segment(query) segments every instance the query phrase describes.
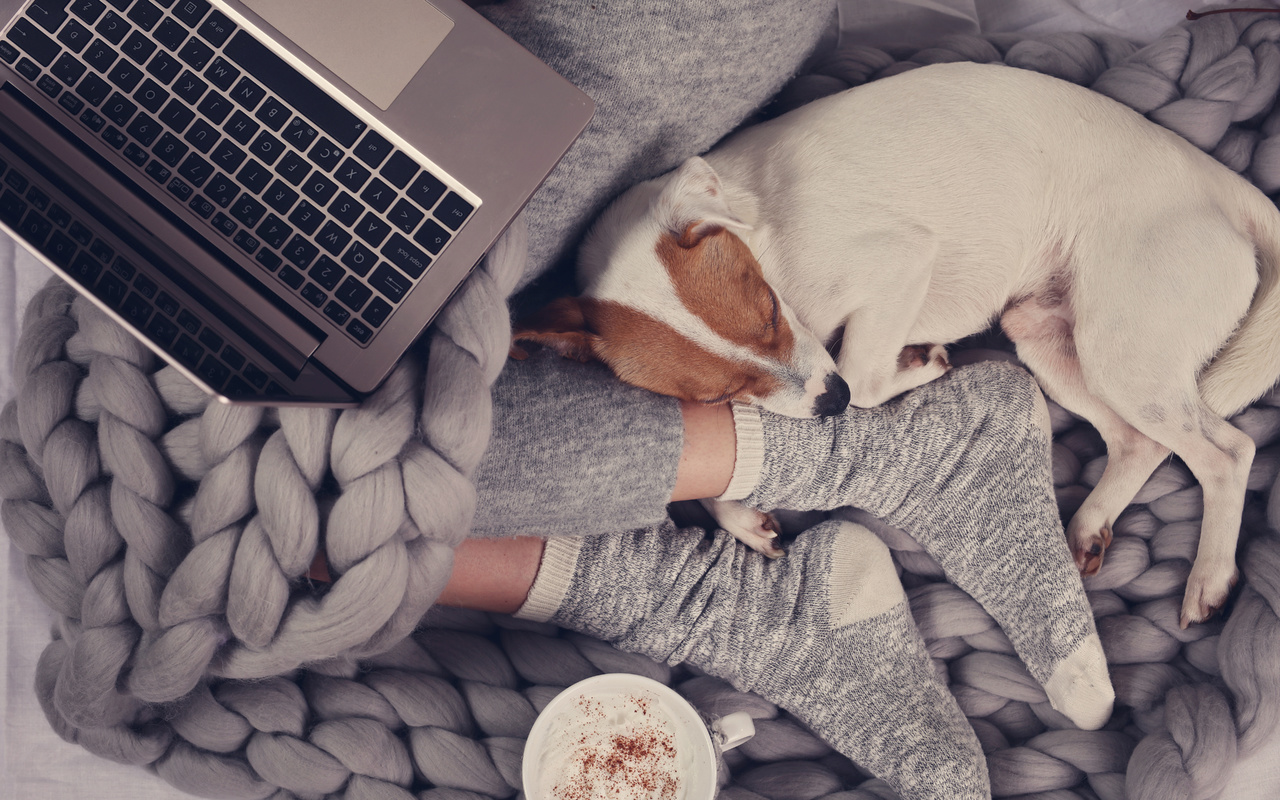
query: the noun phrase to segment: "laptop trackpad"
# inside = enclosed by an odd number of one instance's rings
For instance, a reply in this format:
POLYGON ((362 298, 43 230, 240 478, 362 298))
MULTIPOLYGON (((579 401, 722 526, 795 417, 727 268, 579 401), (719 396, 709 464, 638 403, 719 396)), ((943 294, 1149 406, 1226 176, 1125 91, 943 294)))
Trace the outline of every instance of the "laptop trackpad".
POLYGON ((387 109, 453 27, 454 22, 425 0, 307 0, 241 0, 244 4, 343 79, 381 109, 387 109))

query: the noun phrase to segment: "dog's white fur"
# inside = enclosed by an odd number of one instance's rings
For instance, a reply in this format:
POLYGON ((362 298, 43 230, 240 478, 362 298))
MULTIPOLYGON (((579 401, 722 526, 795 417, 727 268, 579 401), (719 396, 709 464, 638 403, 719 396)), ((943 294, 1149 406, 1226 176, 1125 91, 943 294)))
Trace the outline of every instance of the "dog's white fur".
POLYGON ((1234 556, 1254 442, 1223 420, 1271 389, 1280 374, 1280 213, 1260 191, 1182 139, 1104 96, 1043 75, 1001 66, 950 64, 925 67, 820 100, 736 135, 708 155, 627 193, 601 218, 582 250, 579 269, 585 297, 621 303, 668 324, 698 346, 734 358, 761 359, 718 336, 676 297, 670 265, 655 255, 660 236, 682 236, 692 246, 723 229, 744 240, 796 333, 792 355, 773 367, 795 378, 775 395, 740 397, 782 414, 807 416, 830 370, 839 369, 857 406, 872 407, 949 370, 943 346, 999 322, 1050 398, 1093 423, 1106 441, 1109 457, 1104 476, 1069 525, 1068 540, 1084 572, 1096 571, 1115 519, 1170 450, 1183 459, 1204 489, 1202 536, 1183 605, 1183 624, 1204 619, 1223 603, 1236 577, 1234 556), (841 337, 837 366, 822 347, 841 337))

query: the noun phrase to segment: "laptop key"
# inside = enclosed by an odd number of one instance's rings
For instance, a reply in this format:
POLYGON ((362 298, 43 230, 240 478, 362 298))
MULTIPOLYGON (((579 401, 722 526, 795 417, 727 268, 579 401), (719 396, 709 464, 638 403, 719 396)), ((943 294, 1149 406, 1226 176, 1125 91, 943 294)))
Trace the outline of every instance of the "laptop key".
POLYGON ((366 275, 378 261, 377 254, 356 240, 341 258, 342 263, 360 276, 366 275))
POLYGON ((112 308, 118 308, 121 303, 128 293, 128 286, 116 276, 109 273, 102 277, 94 289, 96 295, 112 308))
POLYGON ((348 276, 335 293, 335 297, 354 312, 358 312, 373 294, 371 289, 354 276, 348 276))
POLYGON ((434 213, 436 218, 451 230, 456 231, 460 226, 470 215, 475 208, 455 193, 449 192, 434 213))
POLYGON ((148 163, 145 171, 147 175, 157 182, 163 185, 172 175, 171 170, 159 161, 154 159, 148 163))
POLYGON ((11 64, 19 57, 20 52, 11 42, 5 41, 0 41, 0 59, 5 63, 11 64))
POLYGON ((399 189, 404 189, 416 175, 419 168, 415 161, 408 155, 400 151, 396 151, 380 169, 380 173, 387 182, 399 189))
POLYGON ((171 351, 178 361, 193 369, 198 365, 205 354, 204 348, 197 342, 184 333, 176 341, 171 351))
POLYGON ((146 327, 146 333, 155 341, 166 349, 170 347, 174 339, 179 334, 179 329, 175 323, 163 316, 156 315, 146 327))
POLYGON ((124 156, 136 166, 142 168, 148 161, 149 155, 145 149, 135 142, 129 142, 123 152, 124 156))
POLYGON ((272 174, 265 166, 253 159, 249 159, 237 175, 238 180, 250 191, 255 193, 261 193, 272 180, 272 174))
POLYGON ((265 220, 256 230, 257 236, 270 246, 277 249, 282 248, 284 244, 293 233, 292 229, 274 214, 268 214, 265 220))
POLYGON ((78 54, 83 51, 93 38, 92 32, 86 27, 77 21, 72 19, 57 36, 58 41, 70 50, 78 54))
POLYGON ((381 250, 381 254, 406 273, 414 278, 420 277, 431 263, 431 258, 400 234, 396 232, 381 250))
POLYGON ((389 217, 393 225, 399 228, 406 234, 412 233, 424 217, 424 213, 414 205, 403 199, 400 199, 390 213, 389 217))
POLYGON ((144 30, 149 31, 158 23, 164 13, 161 9, 148 0, 137 0, 128 11, 127 17, 144 30))
POLYGON ((206 357, 195 372, 216 391, 220 390, 231 374, 229 369, 217 360, 216 356, 211 354, 206 357))
POLYGON ((187 26, 193 28, 199 24, 211 7, 207 0, 180 0, 173 12, 175 16, 187 26))
POLYGON ((375 216, 371 213, 367 213, 355 228, 356 235, 370 245, 376 247, 380 245, 391 231, 390 226, 380 218, 375 216))
POLYGON ((305 281, 305 276, 289 265, 286 264, 280 267, 277 277, 289 287, 296 290, 300 288, 305 281))
POLYGON ((126 321, 137 327, 142 327, 150 318, 152 314, 152 307, 149 301, 136 293, 131 293, 119 309, 126 321))
POLYGON ((330 301, 323 310, 324 315, 336 324, 340 326, 344 324, 351 316, 349 311, 335 301, 330 301))
POLYGON ((305 182, 302 188, 305 194, 319 204, 326 204, 338 189, 337 185, 321 173, 317 171, 311 174, 305 182))
POLYGON ((211 83, 223 91, 229 90, 234 82, 241 75, 240 70, 221 57, 216 57, 204 72, 204 76, 211 83))
POLYGON ((177 51, 188 35, 186 29, 173 19, 165 18, 156 29, 153 35, 159 43, 170 51, 177 51))
POLYGON ((246 153, 224 138, 214 149, 210 155, 210 160, 229 173, 237 170, 247 157, 246 153))
POLYGON ((118 54, 100 39, 95 39, 86 49, 83 54, 84 61, 99 72, 105 73, 115 61, 118 54))
POLYGON ((173 85, 172 89, 176 95, 191 105, 195 105, 204 94, 208 87, 204 81, 189 71, 184 71, 173 85))
POLYGON ((234 203, 231 208, 231 215, 245 226, 254 227, 266 212, 266 208, 248 193, 243 193, 234 203))
POLYGON ((332 255, 339 256, 352 238, 351 234, 344 230, 332 221, 328 221, 316 237, 316 241, 327 251, 332 255))
POLYGON ((33 82, 38 79, 41 71, 40 65, 28 58, 22 58, 18 63, 15 68, 17 72, 28 80, 33 82))
POLYGON ((220 134, 203 119, 197 119, 185 134, 183 138, 197 150, 202 153, 208 153, 220 138, 220 134))
POLYGON ((214 172, 214 168, 199 155, 192 153, 183 162, 178 170, 179 174, 195 186, 202 186, 214 172))
POLYGON ((222 212, 216 213, 211 221, 211 225, 226 237, 231 238, 236 232, 238 228, 235 221, 222 212))
POLYGON ((361 314, 362 319, 373 327, 380 327, 386 320, 394 308, 380 297, 375 297, 369 304, 361 314))
POLYGON ((436 203, 445 192, 446 188, 444 183, 429 173, 424 171, 413 183, 407 193, 408 197, 426 210, 432 209, 436 203))
POLYGON ((55 63, 51 69, 52 74, 68 86, 74 86, 85 73, 87 69, 83 63, 73 55, 65 52, 55 63))
POLYGON ((363 344, 368 342, 372 336, 373 330, 358 319, 354 319, 348 325, 346 329, 356 340, 363 344))
MULTIPOLYGON (((92 285, 102 271, 102 265, 82 252, 75 257, 67 270, 72 277, 85 285, 92 285)), ((135 298, 142 304, 148 314, 150 310, 145 300, 134 294, 129 299, 135 298)))
POLYGON ((274 166, 275 172, 294 186, 299 186, 311 171, 310 167, 300 155, 294 152, 289 152, 274 166))
POLYGON ((145 63, 157 49, 157 45, 142 33, 134 30, 124 42, 122 48, 125 55, 140 65, 145 63))
POLYGON ((216 10, 208 15, 198 29, 197 33, 215 47, 222 47, 230 36, 235 32, 235 26, 227 16, 220 11, 216 10))
POLYGON ((311 242, 296 234, 282 252, 285 258, 300 269, 308 269, 320 251, 311 242))
POLYGON ((255 113, 255 117, 273 132, 279 132, 289 119, 291 112, 274 97, 268 97, 255 113))
POLYGON ((166 190, 179 199, 185 201, 193 194, 193 190, 191 186, 179 178, 174 177, 166 186, 166 190))
POLYGON ((360 195, 361 200, 378 212, 381 213, 385 212, 395 198, 394 190, 378 178, 374 178, 360 195))
POLYGON ((18 19, 8 33, 8 39, 21 50, 28 55, 42 66, 46 67, 51 64, 61 50, 59 45, 29 20, 24 17, 18 19))
POLYGON ((353 225, 365 211, 364 207, 354 198, 342 191, 329 207, 330 213, 345 225, 349 226, 353 225))
POLYGON ((144 108, 153 113, 158 113, 160 109, 169 99, 169 93, 152 79, 148 78, 142 84, 133 94, 133 98, 144 108))
POLYGON ((146 147, 150 147, 163 130, 161 125, 145 113, 139 113, 128 127, 128 133, 146 147))
POLYGON ((262 196, 264 202, 279 214, 286 214, 299 198, 299 194, 277 179, 262 196))
POLYGON ((200 103, 198 107, 199 112, 209 119, 214 124, 221 124, 234 108, 229 100, 216 92, 209 92, 200 103))
POLYGON ((319 287, 312 283, 307 283, 300 293, 309 303, 318 308, 329 298, 319 287))
POLYGON ((196 38, 190 38, 178 53, 179 58, 195 70, 204 70, 216 52, 204 42, 196 38))
POLYGON ((102 128, 106 123, 105 119, 90 109, 82 113, 79 118, 81 122, 95 132, 101 131, 102 128))
POLYGON ((258 123, 254 121, 242 111, 237 110, 226 123, 223 127, 224 132, 242 145, 248 145, 250 140, 260 127, 258 123))
POLYGON ((177 99, 172 99, 160 114, 160 120, 176 133, 182 133, 195 118, 195 114, 184 104, 177 99))
POLYGON ((101 134, 102 138, 115 149, 122 149, 128 142, 127 136, 113 126, 108 126, 101 134))
POLYGON ((336 180, 352 192, 358 192, 372 174, 352 158, 347 158, 335 174, 336 180))
POLYGON ((323 212, 304 199, 299 202, 289 217, 289 221, 305 234, 309 236, 314 234, 324 220, 323 212))
POLYGON ((379 167, 391 152, 393 148, 388 140, 376 131, 370 130, 364 136, 354 150, 355 155, 368 166, 375 169, 379 167))
POLYGON ((413 237, 414 241, 423 246, 429 253, 438 254, 451 237, 451 233, 431 219, 428 219, 413 237))
POLYGON ((179 303, 171 296, 166 292, 160 292, 154 300, 155 307, 168 316, 172 316, 177 313, 180 307, 179 303))
POLYGON ((56 98, 62 92, 62 85, 53 77, 47 74, 40 77, 37 83, 37 87, 43 92, 51 98, 56 98))
POLYGON ((337 263, 327 256, 322 255, 311 268, 308 273, 314 281, 328 291, 333 291, 347 274, 337 263))
POLYGON ((266 95, 264 90, 248 77, 243 77, 230 93, 231 98, 247 110, 252 111, 262 102, 266 95))
POLYGON ((100 106, 112 91, 110 85, 103 79, 93 74, 88 74, 80 83, 76 90, 77 94, 93 106, 100 106))
POLYGON ((227 208, 232 202, 240 191, 240 187, 224 174, 218 173, 204 186, 204 193, 221 208, 227 208))
POLYGON ((113 45, 119 45, 132 29, 126 21, 113 11, 109 11, 95 26, 95 31, 113 45))
POLYGON ((397 303, 401 301, 411 285, 411 281, 400 273, 387 263, 381 263, 373 273, 369 281, 371 286, 393 302, 397 303))
POLYGON ((184 144, 172 134, 165 132, 153 148, 153 152, 156 156, 170 167, 176 167, 182 158, 189 150, 188 146, 184 144))
POLYGON ((108 74, 108 79, 123 92, 132 92, 144 77, 141 69, 126 60, 119 60, 108 74))
POLYGON ((68 16, 63 4, 59 4, 50 0, 33 0, 26 13, 32 19, 50 33, 55 33, 68 16))
POLYGON ((308 156, 316 165, 327 172, 331 172, 341 160, 343 153, 339 148, 326 138, 322 137, 309 152, 308 156))
POLYGON ((73 0, 70 5, 69 11, 87 24, 93 24, 102 14, 106 9, 105 4, 99 0, 73 0))
POLYGON ((203 219, 208 219, 212 216, 216 209, 214 205, 202 195, 197 195, 187 204, 190 209, 203 219))
POLYGON ((181 62, 167 53, 160 51, 146 66, 146 71, 157 79, 161 83, 168 86, 183 70, 181 62))

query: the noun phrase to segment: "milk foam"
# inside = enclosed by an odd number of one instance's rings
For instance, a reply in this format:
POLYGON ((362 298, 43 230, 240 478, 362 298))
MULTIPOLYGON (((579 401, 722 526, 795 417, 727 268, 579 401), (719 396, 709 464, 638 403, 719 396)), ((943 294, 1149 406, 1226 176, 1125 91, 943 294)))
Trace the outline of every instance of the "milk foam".
POLYGON ((685 728, 668 712, 661 698, 641 688, 618 692, 603 692, 578 697, 553 718, 550 732, 538 758, 539 792, 531 796, 548 800, 685 800, 688 779, 693 773, 694 747, 685 728))

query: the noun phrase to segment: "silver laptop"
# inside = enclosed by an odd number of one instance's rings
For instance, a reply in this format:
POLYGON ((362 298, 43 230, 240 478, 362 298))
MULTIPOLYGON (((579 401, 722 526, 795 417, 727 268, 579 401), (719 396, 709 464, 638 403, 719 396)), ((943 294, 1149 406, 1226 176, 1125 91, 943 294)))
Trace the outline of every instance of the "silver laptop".
POLYGON ((0 225, 198 385, 226 402, 346 406, 375 389, 513 219, 585 126, 595 109, 590 99, 458 0, 0 0, 0 225))

